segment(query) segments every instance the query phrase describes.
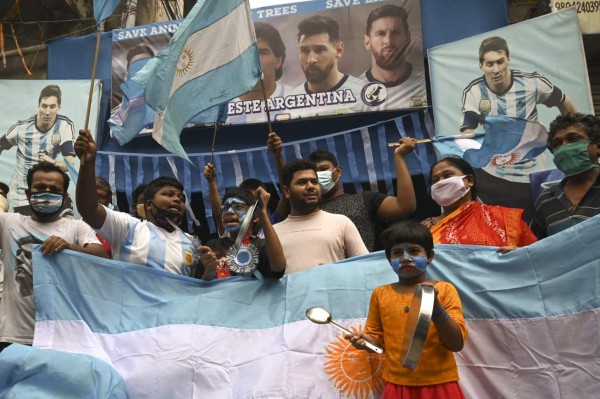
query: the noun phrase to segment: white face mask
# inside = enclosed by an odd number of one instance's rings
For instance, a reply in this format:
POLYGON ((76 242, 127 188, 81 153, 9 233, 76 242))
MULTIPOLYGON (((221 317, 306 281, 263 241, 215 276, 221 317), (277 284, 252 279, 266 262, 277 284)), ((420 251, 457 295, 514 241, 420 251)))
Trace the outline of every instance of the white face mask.
POLYGON ((322 194, 325 194, 329 192, 334 187, 337 182, 338 181, 333 181, 332 174, 333 171, 318 171, 317 174, 319 183, 321 187, 322 194))
POLYGON ((462 176, 454 176, 439 181, 431 186, 431 195, 434 201, 443 207, 451 205, 464 196, 470 189, 464 185, 463 179, 466 175, 462 176))

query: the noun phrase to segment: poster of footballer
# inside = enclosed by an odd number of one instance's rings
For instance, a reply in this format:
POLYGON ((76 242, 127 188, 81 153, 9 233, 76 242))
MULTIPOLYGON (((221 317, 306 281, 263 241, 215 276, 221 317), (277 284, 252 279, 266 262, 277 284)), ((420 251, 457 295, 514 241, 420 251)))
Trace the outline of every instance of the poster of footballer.
MULTIPOLYGON (((416 0, 314 0, 252 9, 263 76, 263 82, 271 119, 276 121, 372 111, 422 109, 428 106, 423 60, 420 2, 416 0)), ((155 55, 178 27, 181 21, 172 21, 168 23, 137 27, 113 32, 113 61, 112 108, 118 110, 121 95, 119 85, 146 62, 139 61, 155 55)), ((228 124, 261 123, 267 120, 262 88, 259 81, 253 90, 228 103, 228 124)))
MULTIPOLYGON (((76 181, 76 176, 79 169, 79 160, 74 153, 74 144, 79 130, 84 128, 90 87, 90 80, 0 80, 0 92, 11 94, 0 97, 0 181, 8 185, 9 189, 7 197, 11 210, 24 214, 31 214, 31 209, 25 191, 27 187, 27 173, 32 166, 43 160, 54 164, 69 174, 72 181, 76 181)), ((99 109, 99 98, 101 91, 101 82, 96 80, 92 100, 89 127, 95 136, 99 109)), ((66 196, 63 200, 63 208, 68 214, 71 201, 66 196)), ((69 196, 74 199, 75 183, 69 185, 69 196)))

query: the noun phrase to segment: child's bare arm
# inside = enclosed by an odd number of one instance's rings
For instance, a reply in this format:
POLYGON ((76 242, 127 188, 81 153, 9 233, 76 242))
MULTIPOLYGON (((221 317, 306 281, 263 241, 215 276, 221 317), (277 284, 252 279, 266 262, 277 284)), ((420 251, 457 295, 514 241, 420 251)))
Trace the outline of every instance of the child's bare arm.
POLYGON ((422 283, 422 285, 429 285, 433 287, 435 292, 435 296, 434 305, 432 313, 432 320, 438 332, 442 344, 449 350, 455 352, 462 350, 464 343, 462 333, 459 326, 448 314, 438 298, 438 291, 432 283, 422 283))

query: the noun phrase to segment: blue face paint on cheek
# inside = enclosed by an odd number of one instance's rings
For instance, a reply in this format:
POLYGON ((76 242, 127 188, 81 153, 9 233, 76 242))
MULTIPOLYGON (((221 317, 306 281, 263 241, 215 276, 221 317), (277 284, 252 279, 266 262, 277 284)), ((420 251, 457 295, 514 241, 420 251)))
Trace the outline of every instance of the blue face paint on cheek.
POLYGON ((400 272, 400 263, 401 259, 397 258, 394 258, 390 260, 390 265, 391 263, 392 268, 396 274, 399 274, 400 272))
POLYGON ((425 257, 419 256, 417 256, 412 258, 416 268, 422 272, 426 272, 425 271, 428 265, 427 260, 425 257))
POLYGON ((233 210, 238 216, 238 223, 234 226, 228 226, 226 225, 224 226, 225 230, 231 233, 239 231, 244 220, 247 215, 247 211, 237 211, 233 210))

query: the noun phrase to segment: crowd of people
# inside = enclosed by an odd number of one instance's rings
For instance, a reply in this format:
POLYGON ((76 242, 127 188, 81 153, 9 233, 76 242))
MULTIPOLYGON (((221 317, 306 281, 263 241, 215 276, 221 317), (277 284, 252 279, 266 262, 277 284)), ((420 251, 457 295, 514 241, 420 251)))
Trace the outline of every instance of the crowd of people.
MULTIPOLYGON (((451 352, 462 349, 467 334, 458 294, 450 283, 426 280, 425 270, 434 257, 434 244, 464 244, 490 246, 504 253, 529 245, 600 213, 600 118, 576 113, 558 116, 550 126, 548 149, 553 152, 556 165, 567 177, 540 195, 536 202, 531 228, 523 221, 523 210, 485 204, 479 200, 474 169, 462 158, 444 158, 431 168, 431 196, 441 209, 441 214, 421 221, 409 221, 418 203, 405 157, 415 148, 416 140, 406 136, 395 150, 396 197, 369 191, 353 194, 344 193, 341 179, 343 171, 334 153, 317 149, 305 159, 284 161, 281 138, 274 132, 269 135, 267 145, 278 169, 282 195, 276 209, 269 209, 270 192, 258 179, 248 179, 239 186, 228 188, 221 199, 216 177, 219 172, 212 164, 205 165, 204 174, 209 183, 211 206, 215 214, 219 236, 203 244, 182 229, 186 199, 182 183, 171 177, 159 177, 135 189, 131 214, 121 212, 111 203, 112 187, 95 172, 96 144, 89 131, 81 130, 72 150, 81 159, 75 199, 81 221, 63 216, 70 178, 59 165, 42 160, 31 166, 27 172, 25 194, 30 208, 28 215, 7 212, 6 201, 1 202, 0 233, 3 255, 3 288, 0 299, 0 350, 12 343, 32 344, 34 329, 32 246, 40 243, 43 254, 50 255, 68 249, 106 258, 111 258, 204 280, 222 279, 238 275, 260 278, 275 278, 383 249, 399 282, 377 288, 373 294, 365 331, 346 336, 354 346, 364 350, 366 341, 394 350, 401 342, 400 329, 389 328, 402 313, 397 311, 419 284, 431 285, 437 293, 432 317, 436 339, 428 340, 418 378, 406 375, 397 362, 388 362, 383 377, 391 384, 386 390, 404 389, 405 385, 435 386, 445 392, 459 392, 457 371, 451 352)), ((5 198, 9 187, 0 183, 0 197, 5 198)))

